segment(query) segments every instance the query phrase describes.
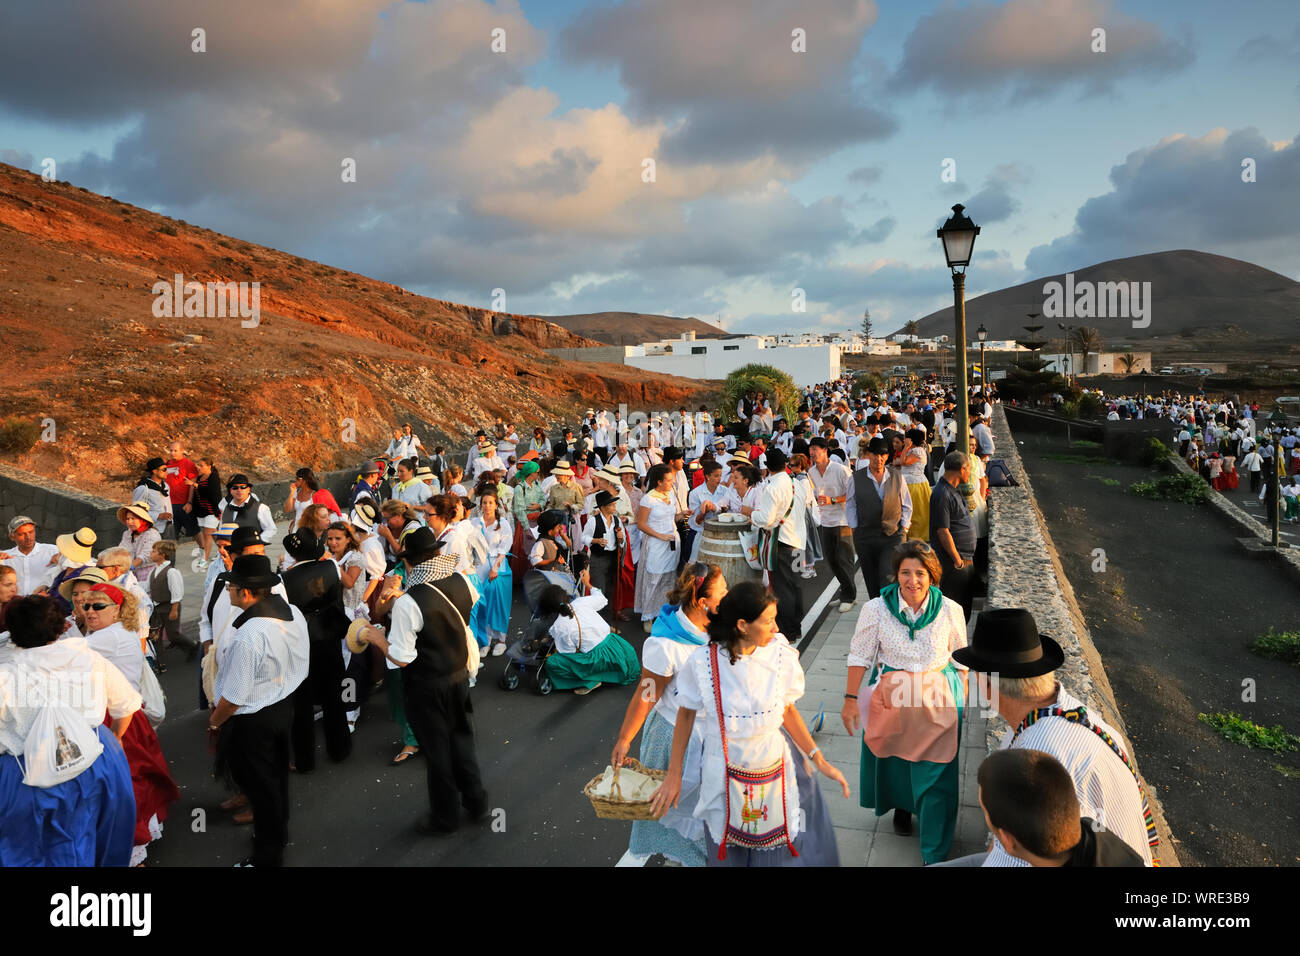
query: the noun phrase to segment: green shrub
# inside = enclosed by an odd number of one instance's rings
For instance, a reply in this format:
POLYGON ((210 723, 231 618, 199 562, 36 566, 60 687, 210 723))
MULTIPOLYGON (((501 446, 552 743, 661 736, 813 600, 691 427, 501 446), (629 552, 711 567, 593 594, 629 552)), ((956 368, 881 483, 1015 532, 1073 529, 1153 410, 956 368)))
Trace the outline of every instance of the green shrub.
POLYGON ((1158 438, 1148 437, 1142 449, 1141 459, 1144 465, 1151 467, 1170 458, 1172 453, 1170 448, 1158 438))
POLYGON ((1198 714, 1198 720, 1210 726, 1227 739, 1254 749, 1263 749, 1278 753, 1300 749, 1300 738, 1285 731, 1280 724, 1268 729, 1239 715, 1231 712, 1225 713, 1198 714))
POLYGON ((1292 631, 1276 633, 1271 626, 1267 633, 1258 637, 1251 645, 1251 649, 1260 656, 1284 661, 1300 668, 1300 631, 1292 631))
POLYGON ((1060 414, 1068 418, 1079 418, 1080 405, 1079 401, 1073 400, 1065 400, 1060 406, 1060 414))
POLYGON ((1080 398, 1078 402, 1078 417, 1083 418, 1097 418, 1104 407, 1104 403, 1097 395, 1090 393, 1085 393, 1080 398))
POLYGON ((161 234, 172 236, 176 236, 178 233, 176 227, 170 224, 165 224, 158 227, 155 231, 161 234))
POLYGON ((774 414, 784 414, 787 421, 793 421, 796 417, 800 392, 789 374, 771 366, 759 364, 748 364, 730 373, 724 383, 723 389, 724 413, 735 409, 740 399, 749 392, 763 392, 770 402, 774 414))
POLYGON ((40 426, 36 422, 15 418, 10 418, 0 423, 0 450, 11 452, 24 452, 30 449, 39 439, 41 432, 40 426))
POLYGON ((1137 482, 1127 489, 1128 493, 1155 500, 1181 501, 1187 503, 1197 503, 1206 500, 1209 494, 1209 486, 1199 475, 1180 474, 1164 476, 1154 481, 1137 482))

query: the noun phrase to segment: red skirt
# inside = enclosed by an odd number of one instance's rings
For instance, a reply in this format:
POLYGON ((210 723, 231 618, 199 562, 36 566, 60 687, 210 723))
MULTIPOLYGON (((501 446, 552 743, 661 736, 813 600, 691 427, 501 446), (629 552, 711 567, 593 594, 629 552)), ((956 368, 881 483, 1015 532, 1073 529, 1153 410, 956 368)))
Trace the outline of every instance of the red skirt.
MULTIPOLYGON (((150 819, 156 815, 160 823, 165 821, 169 805, 180 797, 179 791, 171 776, 157 737, 143 710, 135 712, 121 741, 130 769, 136 804, 136 823, 133 843, 137 846, 147 845, 153 839, 149 826, 150 819)), ((105 724, 111 727, 111 717, 106 715, 105 724)))
POLYGON ((636 567, 634 562, 631 548, 625 547, 622 550, 618 576, 616 582, 613 606, 615 613, 620 613, 635 608, 636 577, 636 567))
POLYGON ((516 522, 514 540, 509 560, 514 582, 521 582, 524 575, 533 568, 528 555, 535 540, 526 531, 523 522, 516 522))

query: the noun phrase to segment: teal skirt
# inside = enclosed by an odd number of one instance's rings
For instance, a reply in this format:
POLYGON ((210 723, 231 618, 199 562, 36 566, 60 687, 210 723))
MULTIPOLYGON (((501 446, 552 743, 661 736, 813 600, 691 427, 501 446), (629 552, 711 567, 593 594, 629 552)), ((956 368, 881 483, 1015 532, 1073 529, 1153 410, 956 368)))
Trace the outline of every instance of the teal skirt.
POLYGON ((592 651, 566 654, 555 653, 548 658, 545 666, 556 689, 570 690, 582 687, 594 687, 598 684, 625 685, 634 683, 640 676, 640 663, 635 649, 617 634, 611 632, 592 651))
MULTIPOLYGON (((865 808, 874 808, 877 817, 895 809, 916 814, 923 862, 928 864, 946 861, 953 842, 959 805, 960 785, 958 754, 948 763, 909 761, 899 757, 877 758, 866 745, 864 737, 861 749, 860 782, 860 805, 865 808)), ((962 729, 960 704, 964 698, 956 669, 950 663, 944 671, 959 707, 958 732, 959 742, 962 729)))

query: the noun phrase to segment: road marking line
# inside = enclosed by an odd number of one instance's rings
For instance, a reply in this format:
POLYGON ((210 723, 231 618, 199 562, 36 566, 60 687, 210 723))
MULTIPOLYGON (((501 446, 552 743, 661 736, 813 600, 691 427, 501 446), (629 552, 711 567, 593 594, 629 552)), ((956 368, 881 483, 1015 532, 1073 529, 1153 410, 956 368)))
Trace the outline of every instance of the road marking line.
POLYGON ((831 582, 815 603, 811 610, 806 613, 801 625, 802 638, 806 639, 810 637, 809 630, 825 608, 830 602, 833 595, 839 587, 838 581, 833 578, 831 582))

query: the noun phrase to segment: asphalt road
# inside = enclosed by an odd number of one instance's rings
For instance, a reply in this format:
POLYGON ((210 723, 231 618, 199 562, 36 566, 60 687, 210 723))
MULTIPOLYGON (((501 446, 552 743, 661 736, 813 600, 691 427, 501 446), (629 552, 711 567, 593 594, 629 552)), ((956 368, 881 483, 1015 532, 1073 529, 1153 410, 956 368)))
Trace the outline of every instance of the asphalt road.
MULTIPOLYGON (((626 851, 629 823, 598 820, 581 790, 589 779, 603 770, 634 687, 601 688, 584 697, 558 692, 542 698, 525 685, 510 693, 496 686, 506 658, 487 658, 471 696, 475 717, 478 757, 495 815, 490 823, 465 827, 449 837, 430 838, 417 835, 413 825, 428 808, 424 761, 416 758, 394 768, 388 763, 401 746, 382 689, 371 696, 357 725, 351 757, 336 765, 326 758, 319 729, 317 770, 308 775, 292 773, 289 866, 566 865, 612 866, 626 851)), ((163 838, 150 846, 149 866, 228 866, 250 854, 251 826, 236 826, 217 805, 230 794, 212 777, 205 712, 197 711, 197 662, 187 663, 181 651, 164 650, 162 683, 168 698, 168 716, 157 734, 182 796, 170 809, 163 838)), ((186 634, 196 633, 202 575, 187 571, 182 623, 186 634)), ((832 579, 822 565, 820 578, 805 582, 805 606, 810 609, 832 579)), ((517 590, 510 631, 519 632, 529 617, 517 590)), ((623 636, 639 651, 645 636, 637 621, 622 626, 623 636)), ((180 548, 182 569, 190 546, 180 548)), ((268 549, 275 561, 279 546, 268 549)), ((816 638, 806 634, 805 648, 816 638)))

